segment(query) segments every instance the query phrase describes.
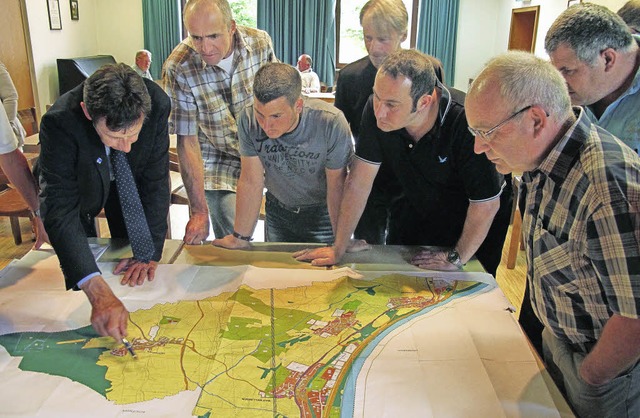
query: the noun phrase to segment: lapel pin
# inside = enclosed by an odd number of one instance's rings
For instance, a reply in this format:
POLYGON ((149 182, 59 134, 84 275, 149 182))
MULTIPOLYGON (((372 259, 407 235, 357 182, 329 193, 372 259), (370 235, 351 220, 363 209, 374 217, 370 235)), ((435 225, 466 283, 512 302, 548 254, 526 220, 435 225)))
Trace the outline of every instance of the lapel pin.
POLYGON ((99 158, 95 161, 99 164, 103 163, 102 162, 102 158, 99 158))

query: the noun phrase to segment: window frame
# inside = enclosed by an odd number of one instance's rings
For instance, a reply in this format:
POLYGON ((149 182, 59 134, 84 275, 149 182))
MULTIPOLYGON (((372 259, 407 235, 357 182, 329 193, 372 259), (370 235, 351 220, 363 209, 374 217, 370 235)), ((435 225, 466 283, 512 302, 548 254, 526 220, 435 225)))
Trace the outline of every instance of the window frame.
MULTIPOLYGON (((419 14, 419 0, 412 0, 412 10, 408 10, 410 17, 410 33, 408 34, 410 42, 410 48, 415 48, 417 41, 417 26, 419 14)), ((350 63, 340 62, 340 31, 341 9, 341 0, 336 0, 335 14, 336 20, 336 35, 335 33, 336 41, 336 66, 338 70, 343 68, 350 63)))

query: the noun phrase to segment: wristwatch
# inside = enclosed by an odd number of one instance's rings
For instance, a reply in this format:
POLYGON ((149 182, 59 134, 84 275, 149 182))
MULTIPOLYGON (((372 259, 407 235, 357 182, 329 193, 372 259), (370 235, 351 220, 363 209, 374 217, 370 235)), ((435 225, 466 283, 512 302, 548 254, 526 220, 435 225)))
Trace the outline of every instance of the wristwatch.
POLYGON ((232 234, 235 238, 249 242, 250 242, 253 240, 251 236, 244 236, 234 230, 232 234))
POLYGON ((447 261, 455 266, 460 269, 463 267, 463 262, 462 264, 460 256, 459 254, 455 248, 453 248, 447 252, 447 261))

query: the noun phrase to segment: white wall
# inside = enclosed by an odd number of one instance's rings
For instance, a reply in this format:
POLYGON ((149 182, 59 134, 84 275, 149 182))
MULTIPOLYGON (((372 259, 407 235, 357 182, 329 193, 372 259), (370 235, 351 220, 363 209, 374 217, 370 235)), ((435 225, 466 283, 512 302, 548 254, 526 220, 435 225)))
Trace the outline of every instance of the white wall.
MULTIPOLYGON (((118 62, 133 64, 135 52, 143 47, 142 0, 83 0, 79 2, 79 21, 70 20, 70 6, 67 0, 59 0, 62 19, 62 30, 56 31, 49 30, 47 9, 45 0, 23 0, 26 4, 26 8, 35 75, 37 86, 34 95, 40 114, 44 112, 46 105, 53 103, 58 96, 58 85, 56 59, 103 54, 113 55, 118 62)), ((532 0, 528 1, 504 0, 460 0, 460 6, 456 55, 456 76, 452 84, 459 89, 466 92, 469 78, 474 78, 491 57, 505 51, 507 47, 512 9, 540 5, 540 11, 535 53, 546 58, 544 50, 544 38, 548 29, 557 16, 566 8, 567 0, 532 0)), ((627 0, 592 0, 617 11, 627 0)))
POLYGON ((50 30, 46 2, 42 0, 23 0, 25 2, 33 65, 36 82, 36 90, 34 96, 40 114, 44 113, 46 105, 54 102, 58 96, 57 58, 68 58, 103 54, 113 55, 115 59, 129 64, 133 63, 135 52, 143 47, 142 8, 142 0, 79 0, 79 20, 73 22, 70 17, 70 5, 68 0, 59 0, 62 23, 62 30, 50 30))
MULTIPOLYGON (((459 22, 456 55, 456 71, 454 87, 467 92, 468 80, 475 77, 490 58, 507 50, 512 9, 540 5, 537 37, 534 54, 547 58, 544 48, 544 40, 546 33, 553 22, 557 17, 567 6, 567 0, 532 0, 528 1, 504 0, 460 0, 459 22)), ((603 5, 616 12, 627 0, 592 0, 591 2, 603 5)))
POLYGON ((142 0, 92 0, 98 3, 97 14, 101 17, 97 19, 98 45, 98 49, 104 54, 113 55, 117 62, 123 62, 133 66, 135 59, 135 53, 139 50, 144 48, 143 19, 142 10, 142 0))

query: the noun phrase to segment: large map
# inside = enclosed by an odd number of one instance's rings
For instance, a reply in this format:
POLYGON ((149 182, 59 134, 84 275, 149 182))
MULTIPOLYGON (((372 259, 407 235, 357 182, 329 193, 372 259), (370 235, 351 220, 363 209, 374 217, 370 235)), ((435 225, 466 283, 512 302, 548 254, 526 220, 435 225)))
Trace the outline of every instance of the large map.
MULTIPOLYGON (((261 268, 249 266, 213 267, 186 265, 160 265, 155 281, 136 288, 118 285, 118 277, 105 274, 106 279, 131 312, 128 335, 138 359, 134 359, 121 344, 97 335, 88 323, 90 308, 83 293, 64 291, 55 257, 41 257, 35 268, 17 265, 0 276, 0 416, 24 417, 161 417, 285 417, 462 416, 485 417, 506 416, 559 417, 538 369, 508 308, 508 303, 491 278, 464 273, 454 276, 424 272, 355 272, 349 269, 318 270, 261 268)), ((111 271, 113 264, 102 265, 102 272, 111 271)))

